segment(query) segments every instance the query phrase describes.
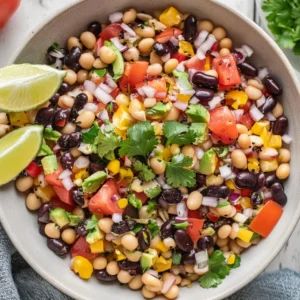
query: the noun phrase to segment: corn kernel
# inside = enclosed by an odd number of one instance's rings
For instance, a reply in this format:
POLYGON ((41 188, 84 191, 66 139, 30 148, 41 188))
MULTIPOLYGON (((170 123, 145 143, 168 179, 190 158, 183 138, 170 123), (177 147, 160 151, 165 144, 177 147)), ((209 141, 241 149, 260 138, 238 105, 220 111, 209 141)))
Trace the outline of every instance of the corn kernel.
POLYGON ((268 145, 270 146, 268 147, 276 148, 278 149, 282 147, 282 137, 279 135, 271 135, 268 145))
POLYGON ((230 255, 227 260, 227 264, 229 265, 233 265, 235 262, 236 258, 235 254, 230 254, 230 255))
POLYGON ((226 180, 225 183, 227 187, 231 190, 235 190, 236 188, 236 187, 233 180, 229 179, 231 180, 226 180))
POLYGON ((241 205, 243 209, 250 208, 252 208, 251 201, 249 197, 241 197, 240 201, 240 205, 241 205))
POLYGON ((168 250, 168 249, 162 241, 161 241, 157 243, 154 248, 159 251, 163 252, 167 252, 168 250))
POLYGON ((177 96, 176 96, 178 101, 186 103, 188 103, 191 98, 191 95, 181 94, 177 94, 177 96))
POLYGON ((133 178, 133 173, 131 169, 129 167, 128 169, 124 168, 120 168, 120 172, 119 170, 120 175, 120 179, 122 180, 127 179, 125 180, 131 181, 133 178))
POLYGON ((171 159, 172 156, 169 145, 168 147, 165 147, 163 151, 162 156, 163 160, 168 161, 171 159))
POLYGON ((30 123, 28 118, 25 112, 11 112, 13 113, 9 113, 9 117, 10 123, 12 126, 21 127, 29 123, 30 123))
POLYGON ((72 259, 71 268, 75 273, 79 275, 79 277, 86 280, 90 278, 92 275, 93 271, 93 267, 90 261, 84 257, 80 256, 76 256, 72 259))
POLYGON ((115 128, 116 128, 122 132, 126 131, 129 127, 133 124, 134 120, 129 113, 127 107, 123 105, 120 105, 116 112, 113 115, 112 122, 115 128))
POLYGON ((128 199, 126 198, 120 198, 117 202, 118 205, 120 209, 123 209, 127 207, 128 203, 128 199))
POLYGON ((184 41, 180 41, 179 44, 179 48, 178 52, 181 54, 191 57, 195 55, 193 47, 190 42, 184 41))
POLYGON ((110 172, 114 175, 118 174, 120 171, 120 161, 116 159, 114 160, 112 160, 108 163, 107 168, 110 172))
POLYGON ((170 269, 172 265, 172 259, 165 259, 164 257, 160 256, 156 261, 154 265, 153 266, 154 269, 158 272, 163 272, 170 269))
POLYGON ((238 232, 237 238, 238 238, 243 241, 249 243, 251 240, 254 233, 251 231, 245 228, 240 228, 238 232))
POLYGON ((266 128, 263 128, 260 134, 261 139, 263 140, 264 146, 265 147, 269 147, 268 144, 269 146, 269 141, 271 137, 272 134, 269 132, 268 131, 266 128))
POLYGON ((260 169, 259 161, 255 158, 249 158, 248 161, 248 170, 251 171, 255 171, 253 172, 258 173, 260 169))
POLYGON ((99 240, 91 244, 90 245, 90 249, 92 253, 103 253, 104 251, 104 242, 103 240, 99 240))
POLYGON ((251 129, 252 134, 259 135, 261 135, 263 129, 266 128, 267 132, 269 130, 270 126, 269 121, 265 120, 263 121, 255 122, 251 128, 250 131, 251 129))
POLYGON ((230 102, 231 106, 235 109, 237 109, 241 106, 243 106, 247 103, 248 99, 248 98, 247 94, 244 91, 234 90, 227 93, 225 99, 230 102))
POLYGON ((89 175, 89 174, 86 169, 80 169, 79 171, 75 173, 74 177, 76 178, 74 179, 82 179, 82 180, 88 177, 89 175))
POLYGON ((121 261, 126 259, 126 257, 119 249, 115 249, 115 258, 117 261, 121 261))
POLYGON ((172 6, 163 11, 159 17, 160 22, 167 26, 167 27, 171 27, 177 25, 179 25, 181 21, 181 16, 178 10, 172 6))

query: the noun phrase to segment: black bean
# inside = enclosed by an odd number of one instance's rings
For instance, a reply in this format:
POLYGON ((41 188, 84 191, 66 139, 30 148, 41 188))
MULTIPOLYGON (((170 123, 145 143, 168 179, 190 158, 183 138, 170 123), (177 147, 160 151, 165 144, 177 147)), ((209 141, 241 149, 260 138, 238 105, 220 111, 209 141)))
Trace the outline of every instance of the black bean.
POLYGON ((73 187, 71 191, 72 198, 75 203, 79 206, 82 207, 85 203, 84 198, 84 194, 82 189, 78 187, 73 187))
POLYGON ((256 208, 263 203, 263 198, 261 193, 259 192, 253 192, 251 195, 250 199, 253 207, 256 208))
POLYGON ((265 185, 266 177, 264 173, 259 173, 257 177, 257 185, 256 189, 260 189, 261 188, 265 185))
POLYGON ((62 135, 58 140, 58 143, 61 148, 67 150, 71 148, 78 147, 81 141, 81 133, 79 132, 74 132, 76 133, 66 134, 62 135))
POLYGON ((130 231, 129 225, 127 221, 122 221, 118 223, 114 223, 112 226, 112 232, 116 234, 123 234, 130 231))
POLYGON ((181 251, 186 252, 190 252, 193 248, 193 242, 189 235, 188 235, 186 231, 182 230, 177 230, 175 233, 174 238, 177 246, 181 251))
POLYGON ((63 242, 62 240, 58 239, 52 239, 48 238, 47 241, 47 245, 49 249, 53 251, 56 255, 62 257, 66 255, 69 251, 69 249, 68 245, 63 242))
POLYGON ((266 175, 266 178, 265 183, 266 187, 271 188, 272 185, 277 182, 280 183, 279 179, 278 179, 274 173, 272 174, 270 174, 266 175))
POLYGON ((153 48, 155 52, 158 56, 163 56, 169 53, 170 51, 168 45, 164 43, 160 43, 156 42, 153 47, 153 48))
POLYGON ((190 15, 185 19, 184 24, 184 26, 183 35, 186 41, 190 42, 191 43, 193 42, 196 36, 197 30, 197 19, 195 16, 191 15, 190 15))
POLYGON ((285 206, 287 202, 287 197, 285 193, 281 184, 277 182, 271 186, 271 188, 272 196, 274 200, 282 206, 285 206))
POLYGON ((78 94, 75 98, 74 105, 74 109, 78 110, 78 111, 82 109, 86 103, 87 103, 88 99, 87 95, 85 93, 82 93, 78 94))
POLYGON ((192 81, 196 86, 200 87, 204 87, 210 89, 216 90, 218 86, 218 81, 216 77, 209 75, 206 74, 202 72, 197 72, 193 75, 192 80, 192 81))
POLYGON ((243 74, 247 76, 253 77, 257 76, 258 72, 257 68, 251 64, 247 62, 243 62, 239 64, 238 65, 238 66, 240 69, 242 73, 243 74))
POLYGON ((196 175, 196 182, 197 188, 200 188, 204 186, 206 182, 206 176, 202 174, 198 173, 196 175))
POLYGON ((38 211, 38 222, 41 223, 45 223, 45 224, 49 223, 49 213, 51 208, 50 204, 47 203, 40 207, 40 209, 38 211))
POLYGON ((99 270, 94 273, 97 280, 99 280, 101 282, 112 282, 117 280, 117 275, 112 275, 108 274, 106 270, 99 270))
POLYGON ((39 232, 41 235, 46 237, 45 230, 46 223, 40 223, 39 226, 39 232))
POLYGON ((150 244, 151 238, 149 231, 145 229, 141 229, 137 234, 137 236, 139 247, 139 249, 142 251, 144 251, 149 248, 150 244))
POLYGON ((205 250, 213 246, 214 245, 214 241, 212 237, 210 236, 205 236, 203 237, 202 237, 198 240, 197 245, 197 249, 201 251, 204 250, 205 250))
POLYGON ((182 256, 182 263, 185 264, 195 264, 195 251, 193 248, 192 251, 188 253, 183 253, 182 256))
POLYGON ((134 262, 126 260, 121 260, 123 261, 119 261, 118 264, 119 268, 122 270, 128 271, 131 276, 135 276, 142 273, 141 271, 141 267, 139 262, 134 262))
POLYGON ((204 88, 198 88, 195 93, 196 99, 197 97, 200 101, 200 103, 206 105, 208 101, 210 101, 214 96, 214 91, 210 89, 204 88))
POLYGON ((206 196, 220 198, 227 198, 229 196, 230 192, 229 188, 226 186, 210 186, 208 187, 202 191, 202 194, 206 196))
POLYGON ((225 225, 230 224, 232 223, 231 219, 223 217, 221 217, 214 223, 214 227, 212 227, 216 230, 222 226, 225 225))
POLYGON ((133 218, 138 218, 139 216, 139 210, 133 206, 129 204, 130 205, 127 205, 125 209, 123 214, 126 216, 133 218))
POLYGON ((89 166, 89 172, 92 174, 98 171, 103 170, 104 170, 105 167, 104 164, 101 163, 91 162, 89 166))
POLYGON ((55 93, 50 99, 49 101, 51 105, 52 106, 56 106, 57 105, 60 94, 59 93, 55 93))
POLYGON ((280 95, 282 93, 282 89, 278 83, 275 80, 272 76, 268 75, 263 79, 263 83, 268 93, 273 95, 276 96, 280 95))
POLYGON ((168 46, 169 50, 169 52, 171 55, 179 51, 178 50, 179 47, 171 42, 172 41, 169 41, 165 44, 168 46))
POLYGON ((255 188, 257 184, 257 175, 253 173, 246 171, 242 171, 244 172, 239 172, 236 177, 235 180, 236 185, 240 188, 244 188, 255 189, 255 188))
POLYGON ((47 64, 51 65, 55 63, 57 59, 57 58, 53 56, 47 51, 46 57, 47 63, 47 64))
POLYGON ((57 109, 57 110, 54 116, 54 120, 53 122, 56 127, 60 128, 64 127, 67 122, 67 121, 69 118, 71 110, 69 109, 57 109))
POLYGON ((163 190, 160 197, 163 198, 161 199, 167 202, 167 203, 174 204, 180 203, 182 199, 182 195, 180 191, 178 189, 174 188, 171 189, 163 190))
POLYGON ((285 116, 281 116, 277 118, 273 125, 272 130, 273 134, 280 135, 284 135, 286 133, 288 126, 288 120, 285 116))
POLYGON ((79 224, 78 225, 76 228, 76 233, 80 236, 86 237, 85 236, 87 235, 87 231, 85 222, 83 222, 79 224))
POLYGON ((168 238, 169 237, 173 237, 174 235, 175 230, 173 225, 174 221, 170 220, 166 220, 168 221, 164 222, 162 226, 161 225, 160 234, 162 239, 168 238))
POLYGON ((82 53, 82 50, 78 47, 73 47, 70 51, 68 55, 66 55, 64 61, 65 65, 72 69, 73 69, 74 65, 75 67, 77 63, 78 64, 79 59, 82 53))
POLYGON ((50 125, 52 125, 52 123, 54 119, 55 112, 54 108, 50 107, 43 107, 45 108, 41 108, 37 113, 35 120, 36 123, 41 124, 45 126, 50 125))
POLYGON ((88 25, 87 30, 91 32, 97 37, 98 37, 99 33, 100 35, 101 29, 101 25, 98 21, 94 21, 92 22, 88 25))
POLYGON ((263 105, 259 107, 259 110, 264 114, 265 114, 272 111, 275 106, 276 106, 277 100, 271 96, 269 96, 265 101, 263 105))
POLYGON ((72 156, 70 152, 64 152, 60 159, 61 166, 62 164, 63 169, 67 169, 71 170, 73 166, 75 160, 73 156, 72 156))
POLYGON ((61 95, 67 93, 69 90, 70 92, 70 85, 65 82, 63 82, 60 87, 58 91, 56 92, 61 95))

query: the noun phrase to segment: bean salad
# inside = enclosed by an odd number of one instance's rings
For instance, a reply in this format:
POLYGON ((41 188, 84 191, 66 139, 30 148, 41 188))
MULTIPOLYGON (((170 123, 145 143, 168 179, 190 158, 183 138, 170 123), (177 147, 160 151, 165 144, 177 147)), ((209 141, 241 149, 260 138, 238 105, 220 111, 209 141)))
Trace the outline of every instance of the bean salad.
POLYGON ((217 287, 228 274, 241 263, 241 253, 269 235, 279 220, 287 201, 283 183, 289 176, 291 154, 288 148, 291 139, 287 132, 288 122, 280 102, 282 89, 277 79, 264 67, 255 66, 252 61, 253 51, 249 45, 235 45, 226 29, 188 13, 184 13, 171 6, 152 15, 132 9, 110 14, 106 23, 93 21, 78 35, 69 37, 64 45, 52 44, 46 52, 47 64, 67 72, 59 89, 43 107, 24 113, 0 113, 0 136, 4 136, 9 129, 30 123, 44 125, 42 146, 37 156, 16 179, 16 189, 25 194, 25 203, 28 210, 36 213, 40 234, 45 237, 48 248, 60 257, 71 256, 70 269, 82 279, 89 280, 93 275, 101 283, 119 282, 134 290, 140 290, 144 298, 149 299, 162 295, 168 299, 179 297, 179 287, 189 287, 196 280, 201 288, 217 287))

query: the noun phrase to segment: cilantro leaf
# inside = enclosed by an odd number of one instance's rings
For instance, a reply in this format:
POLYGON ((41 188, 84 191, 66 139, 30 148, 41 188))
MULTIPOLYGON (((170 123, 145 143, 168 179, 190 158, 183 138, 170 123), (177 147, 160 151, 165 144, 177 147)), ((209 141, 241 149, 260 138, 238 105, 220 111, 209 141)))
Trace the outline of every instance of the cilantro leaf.
POLYGON ((97 145, 97 153, 101 159, 102 158, 105 157, 106 159, 111 160, 115 158, 114 150, 119 147, 120 140, 118 136, 112 132, 108 133, 104 133, 100 131, 95 141, 97 145))
POLYGON ((147 156, 154 148, 158 143, 158 141, 155 136, 154 128, 149 121, 143 121, 145 122, 140 122, 134 125, 128 129, 127 135, 127 139, 121 142, 119 152, 120 156, 127 156, 125 155, 132 156, 147 156))
POLYGON ((239 267, 240 266, 241 258, 240 256, 236 255, 234 264, 228 266, 232 269, 234 269, 239 267))
POLYGON ((68 224, 71 226, 77 226, 81 221, 80 217, 76 215, 66 211, 66 213, 70 223, 68 224))
POLYGON ((147 204, 147 212, 150 213, 156 210, 157 208, 157 201, 154 199, 150 199, 147 204))
POLYGON ((104 77, 107 72, 108 71, 104 68, 105 69, 94 69, 93 72, 95 73, 100 77, 104 77))
POLYGON ((46 156, 54 154, 53 153, 52 149, 46 144, 45 140, 44 139, 37 155, 39 157, 46 156))
POLYGON ((177 252, 173 252, 172 259, 172 263, 175 265, 179 265, 181 261, 182 255, 181 253, 177 252))
POLYGON ((159 231, 159 227, 156 221, 151 219, 150 219, 147 225, 149 231, 152 237, 152 238, 158 235, 160 230, 159 231))
POLYGON ((86 241, 90 244, 91 244, 101 239, 102 236, 98 226, 98 220, 96 216, 94 215, 92 215, 91 219, 88 220, 86 226, 85 226, 88 233, 87 232, 86 241))
POLYGON ((135 196, 134 194, 130 194, 128 197, 128 200, 129 204, 138 209, 140 209, 142 206, 142 201, 135 196))
POLYGON ((166 113, 171 109, 171 107, 170 103, 164 104, 161 102, 159 102, 152 107, 146 110, 146 115, 151 116, 162 116, 166 113))
POLYGON ((190 126, 190 131, 194 132, 196 138, 194 142, 194 144, 198 144, 202 143, 207 140, 208 136, 208 127, 206 123, 192 123, 190 126))
POLYGON ((190 130, 189 126, 176 121, 167 121, 166 123, 165 121, 163 128, 163 132, 165 136, 167 139, 167 144, 175 144, 182 145, 191 144, 195 141, 196 137, 196 134, 194 130, 190 130))
POLYGON ((186 113, 192 121, 193 122, 208 123, 210 118, 210 114, 206 108, 200 104, 190 104, 187 110, 186 109, 186 113))
POLYGON ((43 136, 45 140, 48 140, 52 141, 57 142, 57 141, 61 135, 61 133, 55 130, 54 131, 51 127, 47 127, 44 129, 43 136))
POLYGON ((153 180, 155 177, 155 175, 153 171, 145 164, 137 160, 133 163, 133 167, 136 172, 138 172, 138 177, 143 181, 147 182, 153 180))
POLYGON ((134 227, 132 231, 136 234, 137 233, 143 229, 143 225, 142 224, 138 224, 138 222, 134 227))
POLYGON ((174 156, 171 161, 167 164, 166 171, 166 173, 167 183, 173 187, 178 187, 182 186, 189 187, 193 187, 196 183, 196 175, 195 171, 188 169, 186 169, 192 165, 192 158, 182 155, 184 154, 179 154, 175 156, 174 156))
POLYGON ((190 225, 189 224, 186 220, 186 222, 174 223, 173 226, 177 229, 184 229, 182 230, 188 229, 186 228, 190 225))
POLYGON ((100 131, 99 125, 96 123, 94 123, 91 128, 87 131, 82 133, 82 137, 83 143, 89 144, 93 144, 100 131))
POLYGON ((222 283, 222 281, 217 274, 214 273, 209 271, 210 272, 205 273, 204 275, 200 277, 199 282, 201 287, 205 288, 209 288, 216 287, 220 284, 222 283))

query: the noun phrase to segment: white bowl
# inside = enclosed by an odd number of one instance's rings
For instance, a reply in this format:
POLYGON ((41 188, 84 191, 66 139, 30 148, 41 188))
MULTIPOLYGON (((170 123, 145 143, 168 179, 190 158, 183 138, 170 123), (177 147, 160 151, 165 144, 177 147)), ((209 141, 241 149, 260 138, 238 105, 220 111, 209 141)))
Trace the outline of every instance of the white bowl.
MULTIPOLYGON (((44 24, 31 40, 25 45, 20 45, 20 53, 17 58, 16 62, 25 62, 38 63, 43 62, 45 51, 50 44, 55 41, 62 43, 70 36, 81 32, 89 22, 96 19, 104 21, 109 13, 129 7, 135 7, 139 10, 150 11, 166 7, 172 3, 182 11, 192 13, 202 18, 208 18, 225 27, 236 44, 248 44, 256 50, 253 60, 257 66, 267 66, 282 84, 284 91, 281 98, 290 123, 289 133, 294 139, 291 147, 292 153, 291 176, 286 185, 286 189, 289 201, 285 208, 284 213, 280 221, 269 237, 242 255, 241 267, 233 271, 223 282, 220 286, 214 289, 202 289, 198 284, 194 284, 192 288, 181 289, 180 299, 194 299, 198 297, 205 299, 221 299, 231 294, 241 288, 257 276, 271 261, 275 257, 290 235, 300 215, 300 203, 298 197, 300 193, 299 177, 300 173, 300 165, 297 151, 300 151, 300 140, 296 138, 300 131, 300 122, 297 122, 300 114, 300 108, 298 104, 300 97, 300 92, 291 66, 280 49, 270 37, 250 20, 228 8, 213 1, 201 0, 170 1, 166 0, 155 1, 143 0, 87 0, 75 5, 44 24)), ((43 277, 63 292, 77 299, 95 299, 99 297, 108 300, 117 299, 118 297, 134 299, 140 299, 142 296, 116 284, 110 285, 101 284, 93 278, 87 282, 81 280, 69 270, 70 258, 61 259, 55 255, 47 248, 45 240, 38 232, 36 216, 27 212, 24 205, 22 197, 15 190, 12 183, 0 190, 0 215, 1 221, 9 236, 16 247, 29 264, 43 277)))

